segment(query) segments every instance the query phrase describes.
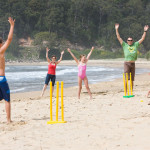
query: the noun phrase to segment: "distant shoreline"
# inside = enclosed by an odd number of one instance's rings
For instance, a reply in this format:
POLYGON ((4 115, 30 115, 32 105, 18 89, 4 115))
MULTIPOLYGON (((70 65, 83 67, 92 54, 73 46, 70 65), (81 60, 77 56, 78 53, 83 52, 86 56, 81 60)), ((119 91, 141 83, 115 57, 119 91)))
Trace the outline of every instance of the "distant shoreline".
MULTIPOLYGON (((89 60, 88 63, 89 66, 97 66, 112 67, 123 67, 124 61, 124 59, 122 58, 118 59, 107 59, 93 60, 89 60)), ((18 65, 29 66, 27 65, 40 66, 46 65, 49 64, 45 61, 40 61, 38 62, 6 62, 6 66, 9 65, 13 65, 18 66, 16 65, 20 66, 18 65)), ((136 68, 148 68, 146 69, 150 68, 150 61, 148 61, 145 59, 143 59, 139 58, 136 62, 136 68)), ((73 60, 62 60, 62 62, 58 65, 62 66, 69 65, 76 65, 75 61, 73 60)))

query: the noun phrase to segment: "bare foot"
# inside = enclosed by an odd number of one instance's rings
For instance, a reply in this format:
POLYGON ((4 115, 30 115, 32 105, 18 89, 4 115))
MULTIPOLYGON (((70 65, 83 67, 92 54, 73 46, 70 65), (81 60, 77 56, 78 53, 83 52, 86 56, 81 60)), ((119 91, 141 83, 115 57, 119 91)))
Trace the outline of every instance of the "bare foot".
POLYGON ((147 99, 149 97, 150 91, 148 91, 147 95, 147 99))
POLYGON ((7 124, 8 124, 12 123, 12 120, 7 120, 7 124))

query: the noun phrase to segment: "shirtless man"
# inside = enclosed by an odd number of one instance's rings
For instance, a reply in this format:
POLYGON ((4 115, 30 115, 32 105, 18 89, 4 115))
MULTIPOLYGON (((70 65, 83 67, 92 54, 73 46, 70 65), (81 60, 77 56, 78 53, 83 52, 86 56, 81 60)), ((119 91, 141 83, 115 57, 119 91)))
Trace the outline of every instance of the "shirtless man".
POLYGON ((7 117, 7 123, 10 123, 11 121, 11 111, 10 96, 10 92, 9 88, 5 75, 5 52, 9 46, 11 42, 13 37, 13 33, 15 20, 14 20, 10 17, 9 16, 8 21, 10 24, 10 29, 9 33, 8 38, 4 44, 2 38, 0 38, 0 100, 3 100, 4 98, 5 102, 5 106, 7 117))

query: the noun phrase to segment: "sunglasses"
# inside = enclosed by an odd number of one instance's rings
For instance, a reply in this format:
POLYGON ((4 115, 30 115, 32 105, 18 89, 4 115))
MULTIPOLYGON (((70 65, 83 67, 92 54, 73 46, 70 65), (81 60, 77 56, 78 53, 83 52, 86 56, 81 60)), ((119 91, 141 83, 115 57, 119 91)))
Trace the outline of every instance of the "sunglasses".
POLYGON ((134 41, 132 40, 126 40, 129 41, 134 41))

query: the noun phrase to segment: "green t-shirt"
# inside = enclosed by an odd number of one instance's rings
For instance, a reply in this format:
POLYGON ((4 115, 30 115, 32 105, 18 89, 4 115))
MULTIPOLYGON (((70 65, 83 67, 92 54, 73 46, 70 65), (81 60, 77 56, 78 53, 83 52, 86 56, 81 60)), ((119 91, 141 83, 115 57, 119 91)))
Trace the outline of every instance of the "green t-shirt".
POLYGON ((139 45, 139 42, 135 42, 131 45, 129 45, 125 42, 123 40, 122 46, 124 51, 125 61, 136 61, 137 59, 137 52, 138 50, 137 49, 139 45))

